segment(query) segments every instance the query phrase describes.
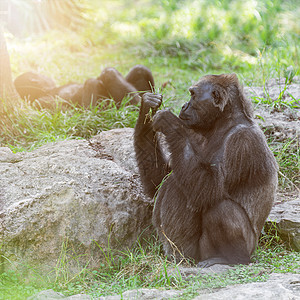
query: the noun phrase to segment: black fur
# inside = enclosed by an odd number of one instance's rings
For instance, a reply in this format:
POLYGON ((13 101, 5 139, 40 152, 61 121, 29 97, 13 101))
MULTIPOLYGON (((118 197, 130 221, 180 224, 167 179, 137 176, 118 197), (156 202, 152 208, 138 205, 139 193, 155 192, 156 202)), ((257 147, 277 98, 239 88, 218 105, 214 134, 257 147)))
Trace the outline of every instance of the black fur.
POLYGON ((46 107, 50 108, 55 105, 53 99, 57 96, 69 102, 86 107, 97 104, 97 101, 110 98, 114 100, 119 107, 123 98, 128 95, 131 99, 128 103, 132 104, 136 104, 140 102, 140 96, 154 87, 154 80, 151 72, 147 67, 140 65, 135 65, 129 72, 125 79, 115 68, 108 68, 104 69, 98 78, 91 78, 86 80, 84 84, 73 83, 69 83, 59 87, 56 87, 54 81, 50 78, 43 75, 31 72, 24 73, 16 78, 14 84, 22 99, 27 99, 31 102, 36 102, 42 107, 46 107))
POLYGON ((146 93, 143 97, 139 116, 135 129, 134 143, 141 179, 146 193, 152 197, 157 193, 153 216, 153 222, 163 243, 167 255, 173 255, 178 259, 185 257, 192 259, 201 266, 208 266, 216 263, 233 264, 245 264, 250 262, 250 257, 255 249, 259 235, 272 206, 277 185, 277 165, 274 157, 267 145, 264 135, 253 119, 251 102, 245 98, 235 74, 207 75, 190 88, 191 100, 184 105, 178 117, 166 109, 156 112, 161 104, 161 95, 146 93), (156 132, 161 132, 165 137, 170 155, 169 162, 164 156, 156 132), (157 189, 163 178, 165 179, 161 187, 157 189))

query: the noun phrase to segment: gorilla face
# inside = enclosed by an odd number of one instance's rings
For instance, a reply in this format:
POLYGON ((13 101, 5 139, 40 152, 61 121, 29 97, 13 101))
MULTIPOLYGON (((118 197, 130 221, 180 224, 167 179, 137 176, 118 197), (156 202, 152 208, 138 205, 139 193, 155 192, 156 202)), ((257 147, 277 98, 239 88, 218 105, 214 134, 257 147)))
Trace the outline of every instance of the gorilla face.
POLYGON ((189 88, 190 93, 191 97, 190 101, 184 104, 178 117, 185 123, 188 128, 197 129, 208 129, 212 128, 216 121, 221 115, 221 110, 216 104, 214 96, 214 91, 212 85, 208 82, 201 82, 201 81, 189 88))

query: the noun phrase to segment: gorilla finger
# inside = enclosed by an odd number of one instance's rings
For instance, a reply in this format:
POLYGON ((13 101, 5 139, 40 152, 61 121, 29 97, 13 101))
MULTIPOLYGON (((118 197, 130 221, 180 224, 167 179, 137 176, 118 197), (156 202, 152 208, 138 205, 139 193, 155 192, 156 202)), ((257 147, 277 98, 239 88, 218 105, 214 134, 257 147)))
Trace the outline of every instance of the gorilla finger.
POLYGON ((143 98, 143 101, 153 100, 160 101, 161 103, 162 99, 162 95, 160 94, 149 93, 145 93, 142 98, 143 98))
POLYGON ((148 107, 153 109, 157 109, 159 108, 161 104, 161 100, 157 98, 151 98, 153 97, 149 98, 151 97, 144 99, 143 98, 143 103, 148 106, 148 107))

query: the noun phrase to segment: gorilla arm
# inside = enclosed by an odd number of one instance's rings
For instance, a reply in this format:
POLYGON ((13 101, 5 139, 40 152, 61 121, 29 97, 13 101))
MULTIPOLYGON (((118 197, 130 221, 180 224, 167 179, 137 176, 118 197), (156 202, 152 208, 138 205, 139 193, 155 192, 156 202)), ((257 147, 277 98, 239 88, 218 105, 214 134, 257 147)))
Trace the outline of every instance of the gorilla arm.
POLYGON ((149 93, 145 93, 142 98, 139 116, 135 127, 134 138, 134 145, 136 154, 136 158, 140 173, 141 180, 143 184, 145 192, 151 197, 155 196, 156 187, 160 184, 164 177, 168 174, 169 170, 162 151, 158 142, 157 137, 152 127, 152 116, 154 115, 161 104, 162 96, 160 95, 149 93))
POLYGON ((189 209, 198 211, 204 208, 208 208, 214 205, 224 197, 224 179, 222 169, 222 164, 218 159, 209 157, 204 154, 214 151, 214 149, 207 149, 204 153, 203 149, 204 137, 200 134, 191 129, 188 129, 180 119, 171 112, 167 110, 162 110, 157 113, 153 120, 153 130, 162 132, 165 135, 171 155, 171 162, 170 166, 174 173, 172 173, 178 182, 177 186, 186 197, 187 201, 187 205, 189 209))
POLYGON ((269 149, 263 134, 256 125, 247 126, 243 125, 238 125, 228 136, 224 151, 224 166, 227 188, 230 193, 235 191, 239 187, 243 186, 243 188, 249 186, 253 187, 262 185, 269 182, 276 174, 278 169, 277 164, 272 153, 269 149))

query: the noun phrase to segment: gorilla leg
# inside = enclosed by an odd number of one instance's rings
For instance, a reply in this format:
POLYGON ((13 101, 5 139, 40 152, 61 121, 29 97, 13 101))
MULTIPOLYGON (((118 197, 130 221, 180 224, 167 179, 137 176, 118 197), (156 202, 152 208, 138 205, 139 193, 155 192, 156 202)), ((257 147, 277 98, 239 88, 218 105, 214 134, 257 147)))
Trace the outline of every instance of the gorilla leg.
POLYGON ((33 104, 40 108, 54 109, 56 108, 58 104, 62 107, 60 108, 65 108, 69 107, 71 103, 75 104, 79 104, 81 101, 82 96, 83 86, 82 84, 74 83, 69 83, 62 86, 55 88, 50 91, 49 92, 47 96, 44 96, 34 100, 33 104), (61 99, 57 99, 58 96, 61 99))
POLYGON ((75 104, 77 104, 80 102, 82 95, 82 91, 83 85, 78 83, 68 83, 52 90, 51 93, 52 96, 57 96, 69 102, 71 102, 75 104))
POLYGON ((256 244, 256 237, 249 219, 243 208, 238 204, 230 200, 226 200, 204 213, 203 212, 202 234, 199 241, 201 258, 198 267, 206 267, 215 264, 246 264, 250 263, 250 256, 254 249, 256 244))
POLYGON ((137 91, 141 92, 140 95, 144 94, 146 92, 151 92, 154 88, 154 79, 150 69, 142 65, 135 65, 129 72, 125 78, 127 82, 131 84, 135 87, 137 91))
POLYGON ((127 82, 123 76, 114 68, 105 68, 97 79, 102 81, 108 93, 115 101, 118 107, 125 96, 129 95, 131 98, 130 104, 136 104, 140 102, 140 97, 137 92, 136 88, 131 84, 127 82))
POLYGON ((104 85, 102 81, 98 79, 90 78, 85 81, 83 88, 82 98, 80 104, 84 107, 89 107, 91 104, 94 105, 96 104, 98 99, 103 98, 109 98, 109 94, 104 85))

